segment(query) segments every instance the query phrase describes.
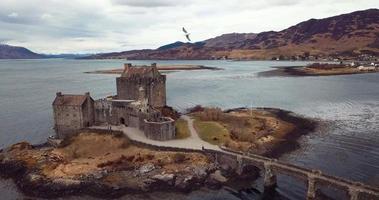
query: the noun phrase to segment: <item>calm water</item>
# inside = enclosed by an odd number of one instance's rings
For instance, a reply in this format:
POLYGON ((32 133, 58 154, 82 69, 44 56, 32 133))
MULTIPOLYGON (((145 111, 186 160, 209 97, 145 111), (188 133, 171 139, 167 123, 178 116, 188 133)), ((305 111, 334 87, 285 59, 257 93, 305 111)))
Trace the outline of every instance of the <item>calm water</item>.
MULTIPOLYGON (((190 71, 170 73, 167 76, 167 96, 168 104, 180 110, 199 104, 227 108, 246 106, 263 107, 275 107, 290 110, 305 116, 319 119, 324 125, 320 130, 301 138, 301 148, 294 152, 284 155, 281 159, 298 165, 320 169, 326 173, 368 183, 379 187, 379 73, 354 75, 323 77, 275 77, 265 78, 256 76, 257 72, 268 70, 272 66, 302 65, 302 62, 286 62, 254 61, 239 62, 225 61, 156 61, 160 64, 199 64, 224 68, 222 71, 190 71)), ((38 143, 44 142, 47 136, 53 134, 52 127, 52 113, 51 104, 57 91, 65 93, 83 93, 90 90, 92 97, 98 98, 116 93, 115 75, 108 75, 86 74, 82 72, 104 69, 120 68, 125 61, 120 60, 110 61, 63 60, 0 60, 0 148, 22 140, 38 143)), ((305 188, 295 180, 285 177, 279 177, 279 187, 277 191, 281 199, 304 199, 305 188)), ((222 190, 220 191, 197 191, 181 199, 238 199, 234 196, 222 190)), ((3 198, 12 199, 24 197, 15 188, 11 181, 2 180, 0 184, 0 190, 3 198)), ((135 64, 150 64, 152 61, 131 61, 135 64)), ((248 194, 247 199, 255 199, 256 195, 248 194)))

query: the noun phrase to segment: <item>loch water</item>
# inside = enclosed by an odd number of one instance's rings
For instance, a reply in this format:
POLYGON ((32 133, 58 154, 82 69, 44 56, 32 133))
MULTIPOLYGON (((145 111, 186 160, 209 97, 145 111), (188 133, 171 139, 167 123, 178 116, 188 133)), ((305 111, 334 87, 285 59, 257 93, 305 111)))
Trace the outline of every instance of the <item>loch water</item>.
MULTIPOLYGON (((314 169, 319 169, 328 174, 366 183, 379 188, 379 73, 315 77, 258 77, 257 72, 269 70, 274 66, 294 66, 307 64, 304 62, 276 61, 145 61, 45 59, 43 60, 0 60, 0 148, 25 140, 35 144, 44 142, 48 136, 53 134, 52 103, 57 91, 65 93, 83 93, 89 91, 95 99, 114 94, 116 90, 115 79, 117 75, 103 74, 88 74, 83 72, 105 69, 121 68, 126 61, 135 64, 149 64, 153 62, 160 64, 195 64, 223 68, 223 70, 182 71, 167 73, 167 103, 180 111, 195 105, 216 106, 226 109, 237 107, 274 107, 292 111, 303 116, 317 119, 323 125, 314 132, 299 138, 300 149, 284 154, 279 160, 314 169)), ((128 199, 139 199, 143 198, 158 199, 257 199, 261 198, 254 192, 244 192, 239 195, 234 195, 225 190, 214 191, 203 189, 186 195, 176 194, 148 194, 144 196, 128 197, 128 199)), ((305 199, 305 186, 296 180, 289 177, 279 176, 275 199, 305 199)), ((25 197, 16 188, 11 180, 0 180, 1 199, 21 199, 25 197)), ((67 199, 86 199, 90 197, 70 197, 67 199)))

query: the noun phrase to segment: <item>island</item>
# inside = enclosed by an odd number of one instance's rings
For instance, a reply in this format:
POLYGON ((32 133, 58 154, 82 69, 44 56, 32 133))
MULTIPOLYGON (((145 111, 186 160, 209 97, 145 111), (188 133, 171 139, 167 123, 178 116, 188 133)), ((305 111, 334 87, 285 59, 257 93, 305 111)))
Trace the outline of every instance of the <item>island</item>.
MULTIPOLYGON (((91 128, 78 130, 79 131, 66 137, 57 145, 46 143, 38 145, 32 145, 27 142, 20 142, 0 151, 0 175, 4 178, 13 178, 19 189, 27 195, 46 198, 54 198, 73 195, 84 194, 102 198, 116 198, 128 194, 137 194, 156 191, 177 192, 185 193, 205 187, 212 189, 218 189, 224 186, 232 186, 236 182, 250 182, 259 177, 259 169, 251 166, 246 167, 239 171, 235 161, 228 159, 223 159, 214 155, 214 150, 204 148, 196 149, 190 143, 191 133, 183 137, 179 137, 172 141, 179 140, 188 141, 186 148, 179 147, 170 147, 170 141, 165 142, 167 146, 152 145, 139 141, 130 139, 128 135, 134 134, 116 130, 106 130, 91 128)), ((293 113, 277 109, 263 108, 252 109, 240 108, 222 111, 218 108, 204 108, 200 106, 195 106, 189 115, 184 115, 176 121, 184 126, 187 131, 194 127, 200 139, 209 144, 220 148, 216 151, 235 151, 275 157, 279 156, 298 147, 297 138, 314 130, 316 122, 297 116, 293 113), (193 120, 193 124, 187 122, 188 117, 193 120)), ((178 135, 182 135, 181 130, 177 129, 178 135)))
MULTIPOLYGON (((222 70, 222 68, 205 66, 201 65, 188 65, 190 64, 184 65, 185 64, 182 65, 176 64, 174 65, 157 65, 157 69, 162 72, 184 71, 193 70, 222 70)), ((95 74, 122 74, 124 70, 125 69, 119 68, 114 69, 98 70, 86 72, 84 73, 95 74)))
MULTIPOLYGON (((194 106, 186 114, 180 113, 166 104, 166 76, 160 73, 156 65, 146 66, 132 66, 126 63, 121 76, 116 78, 117 95, 94 100, 88 92, 84 94, 65 94, 57 91, 53 104, 54 128, 56 135, 49 137, 44 144, 34 145, 27 142, 20 142, 0 150, 0 176, 13 179, 20 190, 32 197, 54 198, 72 195, 85 194, 102 198, 116 198, 128 194, 139 194, 156 191, 175 192, 189 192, 204 187, 215 189, 225 186, 232 186, 245 180, 250 183, 262 174, 262 169, 251 163, 244 163, 238 158, 246 154, 256 159, 258 155, 259 162, 272 162, 282 154, 298 148, 297 140, 300 136, 314 131, 317 126, 317 122, 284 110, 271 108, 238 108, 225 110, 215 107, 194 106)), ((275 178, 267 172, 268 168, 264 164, 265 178, 265 186, 275 187, 275 178)))
POLYGON ((279 76, 320 76, 343 75, 356 74, 367 73, 375 73, 379 72, 379 67, 373 63, 369 65, 360 65, 356 66, 354 63, 349 65, 341 64, 318 63, 314 63, 306 66, 275 67, 275 69, 258 73, 258 76, 266 77, 279 76))
POLYGON ((83 130, 76 135, 65 139, 60 147, 54 147, 47 144, 33 146, 26 142, 17 143, 4 150, 0 153, 0 174, 4 177, 13 178, 20 189, 27 195, 50 198, 81 194, 86 194, 98 197, 111 198, 119 197, 125 194, 132 194, 153 191, 177 191, 187 192, 205 186, 212 188, 218 188, 223 184, 239 177, 234 171, 216 164, 214 160, 206 154, 199 151, 162 150, 132 142, 121 132, 114 131, 110 132, 105 131, 83 130))

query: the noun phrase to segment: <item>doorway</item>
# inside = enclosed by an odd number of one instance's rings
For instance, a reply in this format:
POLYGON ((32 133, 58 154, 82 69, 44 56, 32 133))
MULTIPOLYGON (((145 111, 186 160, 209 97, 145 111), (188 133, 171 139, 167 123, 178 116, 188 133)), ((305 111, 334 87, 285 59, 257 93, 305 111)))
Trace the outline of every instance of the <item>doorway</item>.
POLYGON ((120 124, 125 125, 125 119, 121 117, 120 120, 120 124))

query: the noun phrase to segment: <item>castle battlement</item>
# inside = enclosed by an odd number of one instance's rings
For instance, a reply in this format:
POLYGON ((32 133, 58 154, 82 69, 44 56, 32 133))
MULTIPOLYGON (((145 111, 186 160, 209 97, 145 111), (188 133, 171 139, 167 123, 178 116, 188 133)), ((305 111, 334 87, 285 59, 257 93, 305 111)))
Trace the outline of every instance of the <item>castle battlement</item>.
POLYGON ((166 106, 166 75, 161 75, 157 68, 155 63, 150 66, 133 66, 130 64, 125 64, 124 71, 120 77, 116 78, 117 90, 117 95, 118 99, 139 100, 142 98, 147 99, 148 105, 157 108, 166 106), (140 88, 144 89, 142 94, 140 88))

